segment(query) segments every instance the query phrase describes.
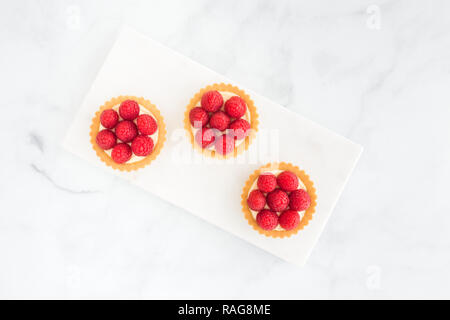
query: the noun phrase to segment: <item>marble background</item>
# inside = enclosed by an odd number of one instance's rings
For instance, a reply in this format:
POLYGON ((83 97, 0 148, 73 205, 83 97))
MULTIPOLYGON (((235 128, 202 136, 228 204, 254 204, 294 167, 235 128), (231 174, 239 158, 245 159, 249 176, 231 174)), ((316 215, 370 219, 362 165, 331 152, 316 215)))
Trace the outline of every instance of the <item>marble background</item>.
POLYGON ((0 86, 2 90, 0 134, 3 146, 0 159, 0 298, 450 298, 450 205, 448 196, 450 175, 450 7, 449 1, 255 1, 22 1, 3 2, 0 6, 0 86), (364 153, 307 265, 299 268, 284 262, 103 171, 99 171, 61 148, 62 139, 123 23, 127 24, 156 40, 364 146, 364 153))

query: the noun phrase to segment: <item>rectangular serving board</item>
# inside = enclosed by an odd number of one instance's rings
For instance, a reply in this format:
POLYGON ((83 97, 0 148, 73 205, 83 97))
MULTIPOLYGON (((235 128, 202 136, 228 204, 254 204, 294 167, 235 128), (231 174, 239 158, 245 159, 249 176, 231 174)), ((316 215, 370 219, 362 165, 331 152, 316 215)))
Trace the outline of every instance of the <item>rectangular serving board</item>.
POLYGON ((359 145, 309 120, 168 48, 127 27, 124 26, 83 102, 67 134, 63 144, 64 148, 99 167, 121 177, 155 195, 263 249, 272 254, 297 265, 304 265, 320 235, 362 151, 359 145), (259 118, 259 131, 248 151, 234 159, 227 161, 214 161, 203 159, 194 153, 183 128, 184 113, 187 105, 194 94, 207 85, 220 82, 236 85, 249 94, 257 107, 259 118), (163 115, 167 129, 167 139, 160 155, 149 166, 134 172, 119 172, 102 163, 93 150, 89 138, 90 123, 95 113, 104 102, 119 95, 143 96, 157 106, 163 115), (270 161, 284 161, 297 165, 309 175, 317 190, 317 204, 316 211, 310 223, 296 235, 282 239, 273 239, 261 235, 250 227, 244 218, 241 208, 241 193, 246 180, 255 169, 270 161))

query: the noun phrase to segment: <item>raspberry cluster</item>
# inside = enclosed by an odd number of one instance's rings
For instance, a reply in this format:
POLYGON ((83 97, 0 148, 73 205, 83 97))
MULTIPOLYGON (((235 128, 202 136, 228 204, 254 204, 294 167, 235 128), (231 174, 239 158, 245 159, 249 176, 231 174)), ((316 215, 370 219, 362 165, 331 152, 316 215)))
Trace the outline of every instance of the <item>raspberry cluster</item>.
POLYGON ((297 227, 300 222, 300 217, 299 212, 307 210, 310 207, 311 201, 309 194, 303 189, 299 188, 299 181, 297 176, 291 171, 284 171, 276 175, 269 172, 262 173, 257 180, 257 188, 251 191, 247 199, 247 203, 250 209, 257 212, 256 219, 257 224, 264 230, 273 230, 279 225, 285 230, 291 230, 297 227))
POLYGON ((118 112, 113 109, 108 109, 103 111, 100 116, 100 123, 105 129, 99 131, 96 137, 96 141, 99 147, 104 150, 108 150, 112 149, 111 153, 111 157, 115 162, 120 164, 125 163, 130 160, 133 154, 137 156, 144 157, 152 153, 154 146, 153 140, 150 136, 154 134, 158 128, 156 120, 149 114, 140 114, 140 108, 138 103, 133 100, 125 100, 120 104, 118 112))
POLYGON ((191 124, 197 131, 195 135, 195 142, 204 149, 214 145, 215 151, 222 155, 226 155, 234 151, 236 140, 241 140, 248 136, 250 128, 250 123, 246 120, 242 118, 248 109, 245 102, 240 96, 234 96, 230 98, 225 102, 221 93, 217 91, 209 91, 204 93, 201 99, 201 105, 190 110, 189 117, 191 124))

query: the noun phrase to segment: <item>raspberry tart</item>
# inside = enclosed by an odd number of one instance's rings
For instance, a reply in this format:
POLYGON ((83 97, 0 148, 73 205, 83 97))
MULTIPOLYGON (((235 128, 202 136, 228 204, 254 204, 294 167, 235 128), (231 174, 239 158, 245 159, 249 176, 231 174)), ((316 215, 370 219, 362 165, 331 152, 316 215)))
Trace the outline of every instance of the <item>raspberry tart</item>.
POLYGON ((255 136, 258 126, 258 115, 253 102, 247 94, 242 90, 229 84, 214 84, 201 89, 191 100, 186 110, 184 123, 189 138, 194 148, 204 154, 212 157, 223 158, 235 157, 247 149, 255 136))
POLYGON ((288 237, 303 229, 310 221, 315 210, 317 196, 313 184, 308 175, 297 167, 287 163, 282 162, 280 163, 270 163, 256 170, 249 178, 245 185, 242 195, 242 207, 245 217, 250 225, 261 234, 271 237, 278 238, 288 237))
POLYGON ((132 96, 120 96, 105 103, 96 113, 92 121, 90 134, 92 146, 99 158, 109 166, 122 171, 127 171, 136 170, 145 166, 155 159, 160 152, 165 141, 166 130, 163 118, 157 108, 146 99, 132 96))

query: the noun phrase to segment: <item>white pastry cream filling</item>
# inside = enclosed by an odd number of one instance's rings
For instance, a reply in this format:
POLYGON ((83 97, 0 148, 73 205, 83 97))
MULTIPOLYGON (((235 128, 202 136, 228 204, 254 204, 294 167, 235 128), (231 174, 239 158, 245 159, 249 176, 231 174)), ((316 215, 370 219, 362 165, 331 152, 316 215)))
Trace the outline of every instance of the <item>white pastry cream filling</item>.
MULTIPOLYGON (((139 105, 140 109, 139 115, 146 114, 152 116, 155 120, 157 123, 157 119, 150 110, 141 105, 139 105)), ((124 163, 135 163, 147 157, 137 156, 133 153, 132 154, 131 159, 124 163)), ((158 127, 155 133, 149 136, 153 140, 154 146, 155 147, 158 141, 159 128, 159 124, 158 123, 158 127)), ((112 109, 113 109, 118 112, 118 111, 120 104, 116 104, 112 109)), ((111 157, 112 148, 108 150, 103 150, 111 157)), ((102 126, 101 122, 99 126, 99 131, 100 131, 107 128, 102 126)), ((137 120, 136 118, 133 122, 137 125, 137 120)), ((118 144, 123 142, 118 139, 117 142, 118 144)), ((112 131, 114 130, 113 128, 112 131)))
MULTIPOLYGON (((258 189, 257 184, 258 179, 257 177, 249 190, 247 197, 248 199, 248 195, 254 190, 258 189)), ((272 170, 270 171, 265 171, 260 174, 269 173, 273 173, 276 177, 282 172, 286 170, 272 170)), ((297 177, 299 184, 298 189, 302 189, 306 191, 307 191, 306 187, 303 183, 300 178, 297 177)), ((256 220, 256 217, 259 211, 255 211, 250 208, 249 207, 250 212, 251 212, 254 219, 256 220)), ((276 228, 272 230, 282 231, 286 231, 278 224, 276 228)), ((305 213, 305 211, 298 211, 300 217, 300 221, 301 221, 305 213)), ((271 210, 267 204, 266 202, 264 209, 271 210)), ((282 213, 278 212, 276 213, 279 215, 282 213)), ((286 210, 290 208, 288 206, 288 208, 286 210)))
MULTIPOLYGON (((240 96, 236 94, 231 92, 225 91, 220 91, 218 92, 222 95, 224 104, 223 105, 220 110, 225 112, 224 109, 225 102, 229 99, 234 96, 240 96)), ((250 125, 251 121, 251 118, 249 109, 247 103, 246 106, 246 111, 244 115, 240 118, 246 120, 250 125)), ((245 139, 235 140, 235 148, 236 148, 246 141, 245 140, 245 139)), ((215 150, 215 146, 213 142, 212 144, 205 148, 203 149, 211 150, 215 150)), ((196 128, 191 125, 191 128, 193 132, 194 138, 199 128, 196 128)), ((230 123, 236 119, 232 118, 230 123)), ((200 104, 200 100, 199 103, 197 104, 200 104)))

